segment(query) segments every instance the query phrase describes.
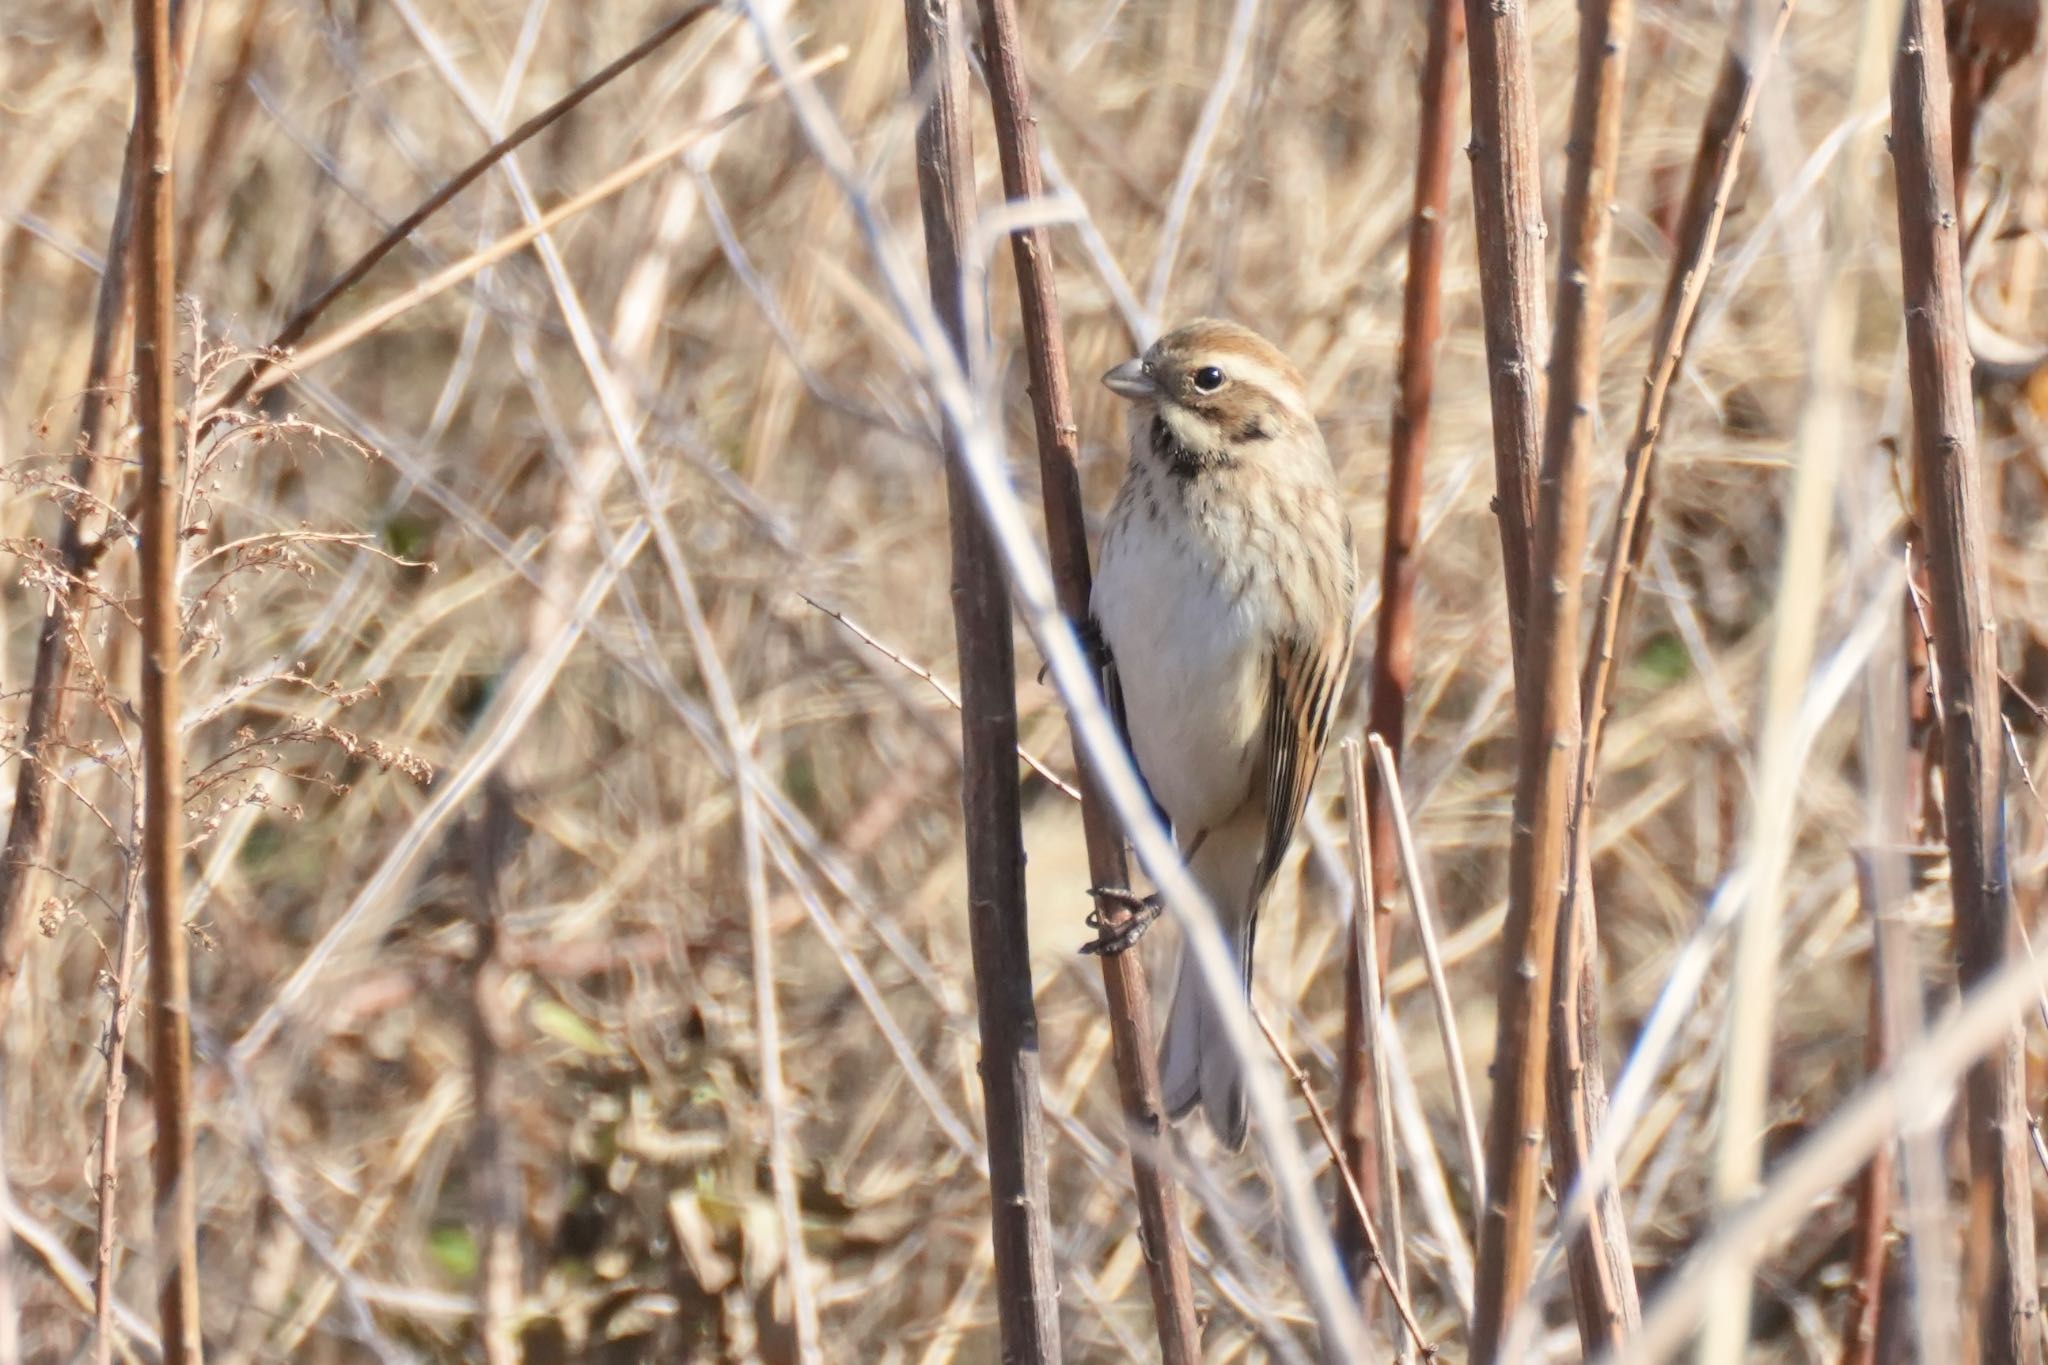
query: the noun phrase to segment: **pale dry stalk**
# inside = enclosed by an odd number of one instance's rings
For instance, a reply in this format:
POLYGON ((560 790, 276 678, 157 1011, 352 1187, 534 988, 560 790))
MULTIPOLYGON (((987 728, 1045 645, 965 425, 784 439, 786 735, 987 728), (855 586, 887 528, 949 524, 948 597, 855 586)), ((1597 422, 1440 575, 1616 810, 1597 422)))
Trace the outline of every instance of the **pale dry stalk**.
MULTIPOLYGON (((1986 529, 1962 292, 1960 235, 1951 147, 1949 83, 1941 9, 1935 0, 1906 0, 1893 76, 1892 135, 1913 426, 1913 468, 1921 504, 1935 653, 1939 671, 1943 778, 1958 975, 1967 990, 1995 975, 2008 956, 2015 927, 2005 852, 1996 624, 1991 611, 1986 529)), ((1970 1069, 1965 1089, 1971 1177, 1968 1285, 1976 1310, 1980 1359, 1990 1365, 2040 1360, 2032 1199, 2025 1141, 2024 1038, 2016 1026, 1970 1069)))
MULTIPOLYGON (((945 462, 952 545, 954 610, 962 694, 963 808, 968 870, 968 917, 981 1037, 980 1069, 985 1100, 998 1311, 1005 1360, 1051 1362, 1060 1360, 1058 1293, 1051 1246, 1039 1054, 1024 892, 1012 626, 1007 586, 952 427, 947 428, 945 462)), ((958 363, 967 367, 971 355, 961 287, 974 210, 973 167, 965 102, 969 76, 952 0, 905 0, 910 85, 929 94, 917 135, 918 171, 931 300, 958 363)))
MULTIPOLYGON (((1139 953, 1097 953, 1103 979, 1150 1292, 1165 1365, 1192 1365, 1201 1358, 1201 1340, 1177 1193, 1157 1158, 1167 1130, 1157 1066, 1149 983, 1139 953)), ((1091 580, 1085 512, 1079 480, 1078 438, 1048 231, 1034 226, 1011 234, 1038 446, 1049 558, 1060 607, 1075 621, 1087 619, 1091 580)), ((1039 154, 1013 0, 981 0, 982 32, 1005 192, 1012 201, 1033 202, 1042 195, 1039 154)), ((1091 779, 1092 767, 1076 742, 1090 878, 1095 886, 1124 887, 1129 876, 1121 826, 1091 779)), ((1104 902, 1103 933, 1111 936, 1130 913, 1104 902)))

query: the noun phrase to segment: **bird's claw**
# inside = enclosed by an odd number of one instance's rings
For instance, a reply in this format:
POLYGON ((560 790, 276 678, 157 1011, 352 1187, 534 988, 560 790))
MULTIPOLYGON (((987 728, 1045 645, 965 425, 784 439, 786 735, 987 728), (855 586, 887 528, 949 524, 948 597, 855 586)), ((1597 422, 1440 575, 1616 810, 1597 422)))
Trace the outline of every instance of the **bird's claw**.
POLYGON ((1089 894, 1097 900, 1127 911, 1128 917, 1111 924, 1100 905, 1088 915, 1086 923, 1097 932, 1097 938, 1081 947, 1082 954, 1106 956, 1120 955, 1136 945, 1163 910, 1159 895, 1141 897, 1124 888, 1110 887, 1091 887, 1089 894))

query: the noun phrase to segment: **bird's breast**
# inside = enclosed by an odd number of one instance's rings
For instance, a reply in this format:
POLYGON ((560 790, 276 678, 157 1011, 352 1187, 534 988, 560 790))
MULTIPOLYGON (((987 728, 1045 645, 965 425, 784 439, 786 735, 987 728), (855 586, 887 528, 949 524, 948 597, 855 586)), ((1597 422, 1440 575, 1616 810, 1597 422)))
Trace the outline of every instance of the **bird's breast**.
POLYGON ((1267 679, 1267 631, 1260 620, 1258 594, 1245 592, 1202 538, 1174 525, 1178 517, 1147 517, 1143 508, 1119 520, 1105 540, 1092 605, 1117 669, 1134 756, 1155 796, 1185 838, 1227 819, 1249 796, 1262 727, 1267 679))

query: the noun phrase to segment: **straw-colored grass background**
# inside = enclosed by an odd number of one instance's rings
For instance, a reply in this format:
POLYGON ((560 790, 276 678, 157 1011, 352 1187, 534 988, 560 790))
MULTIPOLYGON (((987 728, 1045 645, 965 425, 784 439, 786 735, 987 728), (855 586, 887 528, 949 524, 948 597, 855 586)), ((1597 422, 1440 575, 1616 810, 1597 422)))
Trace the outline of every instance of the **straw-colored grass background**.
MULTIPOLYGON (((770 815, 769 909, 805 1237, 833 1361, 995 1358, 975 1036, 962 902, 955 717, 938 695, 798 595, 844 611, 908 658, 953 677, 943 483, 918 365, 877 291, 865 246, 790 117, 774 105, 554 235, 675 530, 717 659, 695 644, 672 576, 643 548, 522 726, 490 728, 600 561, 647 509, 620 464, 572 341, 563 296, 530 251, 377 332, 271 402, 377 451, 367 460, 337 439, 259 445, 222 470, 194 553, 238 536, 300 527, 360 533, 429 572, 329 542, 246 576, 186 682, 193 762, 325 713, 317 692, 240 682, 301 663, 305 675, 379 690, 332 718, 362 740, 408 750, 435 769, 432 785, 353 757, 331 741, 277 746, 268 807, 194 808, 195 965, 206 1328, 218 1360, 462 1358, 473 1349, 466 836, 478 797, 394 862, 440 791, 481 758, 512 782, 524 835, 507 880, 516 1026, 511 1141, 524 1191, 530 1358, 785 1358, 781 1230, 769 1192, 739 811, 710 676, 726 679, 762 774, 781 793, 770 815), (353 907, 352 922, 237 1079, 228 1053, 353 907), (893 1047, 849 971, 871 977, 893 1047)), ((1881 614, 1877 666, 1896 665, 1899 502, 1891 443, 1904 418, 1889 169, 1880 110, 1850 99, 1860 8, 1807 0, 1763 99, 1720 264, 1662 443, 1658 537, 1621 676, 1596 836, 1612 1073, 1678 948, 1741 856, 1814 281, 1832 261, 1859 295, 1854 387, 1827 581, 1821 668, 1850 667, 1818 712, 1789 883, 1773 1116, 1788 1141, 1860 1077, 1868 940, 1849 856, 1868 820, 1858 749, 1857 622, 1881 614), (1843 177, 1875 207, 1856 222, 1826 213, 1843 177)), ((507 125, 540 107, 648 31, 667 7, 213 0, 183 110, 180 284, 210 341, 254 344, 488 141, 449 85, 450 70, 507 125)), ((1368 558, 1376 562, 1415 126, 1421 7, 1386 0, 1266 0, 1201 168, 1163 312, 1224 312, 1279 340, 1308 374, 1368 558)), ((1514 753, 1469 197, 1455 178, 1407 779, 1481 1104, 1514 753)), ((15 0, 0 10, 0 463, 44 474, 70 453, 131 88, 125 7, 15 0)), ((125 768, 80 748, 70 758, 47 903, 7 1038, 6 1171, 20 1220, 88 1265, 125 768)), ((1143 1352, 1150 1314, 1087 935, 1078 817, 1039 778, 1023 783, 1039 1005, 1050 1121, 1053 1215, 1070 1360, 1143 1352)), ((1044 138, 1141 293, 1157 267, 1161 221, 1229 45, 1233 0, 1044 0, 1022 6, 1044 138)), ((1656 216, 1681 191, 1724 32, 1720 9, 1693 1, 1644 8, 1632 55, 1594 512, 1600 540, 1649 346, 1669 250, 1656 216)), ((715 17, 541 137, 517 158, 544 206, 724 105, 756 77, 742 30, 715 17)), ((1285 876, 1261 930, 1257 993, 1328 1103, 1339 1034, 1344 855, 1335 771, 1325 771, 1301 876, 1285 876)), ((1623 1158, 1637 1259, 1653 1293, 1660 1269, 1700 1233, 1726 970, 1716 967, 1623 1158)), ((1188 1198, 1210 1348, 1218 1359, 1262 1358, 1261 1331, 1309 1338, 1254 1160, 1221 1158, 1190 1128, 1199 1197, 1188 1198)), ((917 249, 901 12, 885 0, 791 5, 792 30, 848 56, 822 78, 891 223, 917 249)), ((1995 404, 1984 448, 2008 669, 2040 696, 2048 679, 2042 456, 2029 412, 1995 404)), ((1846 1197, 1814 1209, 1804 1234, 1771 1252, 1760 1299, 1760 1358, 1812 1359, 1843 1312, 1846 1197)), ((1121 415, 1093 379, 1133 343, 1071 227, 1056 234, 1091 505, 1117 482, 1121 415)), ((55 542, 57 509, 36 487, 0 505, 16 559, 1 593, 0 724, 17 728, 44 594, 28 537, 55 542)), ((520 224, 502 173, 456 200, 336 311, 359 311, 520 224)), ((1395 944, 1394 1003, 1408 1059, 1460 1210, 1466 1181, 1412 934, 1395 944)), ((147 1059, 137 1042, 120 1154, 121 1298, 149 1316, 147 1059)), ((69 1360, 90 1322, 35 1249, 18 1249, 23 1346, 30 1360, 69 1360)), ((1007 253, 994 255, 991 369, 1019 484, 1036 492, 1007 253)), ((1575 13, 1559 0, 1533 5, 1547 187, 1560 187, 1575 13)), ((2005 82, 1979 143, 2028 212, 2038 81, 2023 65, 2005 82)), ((1418 1310, 1436 1336, 1462 1337, 1444 1247, 1408 1224, 1418 1310)), ((1065 725, 1020 640, 1025 745, 1069 771, 1065 725)), ((2023 333, 2032 243, 1986 249, 1985 293, 2023 333)), ((2042 809, 2016 778, 2010 808, 2016 879, 2031 914, 2041 871, 2042 809)), ((1915 903, 1930 990, 1944 979, 1946 896, 1938 877, 1915 903)), ((116 696, 135 674, 135 639, 110 611, 89 636, 116 696)), ((78 708, 72 740, 108 752, 127 713, 78 708)), ((978 185, 1000 198, 978 90, 978 185)), ((133 591, 132 545, 106 560, 114 593, 133 591)), ((1363 649, 1340 733, 1356 733, 1366 672, 1363 649)), ((1553 1286, 1553 1342, 1569 1353, 1569 1308, 1553 1286)))

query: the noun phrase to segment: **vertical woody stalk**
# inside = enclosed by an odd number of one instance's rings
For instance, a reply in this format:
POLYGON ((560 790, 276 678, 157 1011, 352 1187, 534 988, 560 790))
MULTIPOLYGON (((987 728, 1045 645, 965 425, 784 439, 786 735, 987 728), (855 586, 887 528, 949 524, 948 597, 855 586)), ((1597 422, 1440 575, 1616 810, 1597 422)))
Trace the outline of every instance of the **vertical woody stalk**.
MULTIPOLYGON (((1385 525, 1368 728, 1382 738, 1397 761, 1403 751, 1406 703, 1414 672, 1414 626, 1420 515, 1438 348, 1442 330, 1441 281, 1464 25, 1463 0, 1431 0, 1421 91, 1421 113, 1403 309, 1403 329, 1392 427, 1385 525)), ((1365 1056, 1365 984, 1360 978, 1362 956, 1346 953, 1345 1035, 1339 1113, 1344 1160, 1372 1210, 1379 1204, 1375 1100, 1365 1056)), ((1401 876, 1393 807, 1400 794, 1386 790, 1378 765, 1368 765, 1366 790, 1373 879, 1370 903, 1357 911, 1376 915, 1378 959, 1370 968, 1384 973, 1392 949, 1391 915, 1401 876)), ((1363 1283, 1368 1252, 1364 1230, 1346 1201, 1339 1200, 1336 1224, 1339 1247, 1354 1283, 1363 1283)))
MULTIPOLYGON (((1570 138, 1545 439, 1543 493, 1524 682, 1536 695, 1521 711, 1523 726, 1510 897, 1527 897, 1529 924, 1554 919, 1549 1125, 1558 1185, 1569 1188, 1583 1180, 1607 1101, 1600 1049, 1595 966, 1597 947, 1585 811, 1578 801, 1584 736, 1577 650, 1582 577, 1587 539, 1587 477, 1593 460, 1611 213, 1633 0, 1580 0, 1580 43, 1570 138)), ((1624 1216, 1613 1187, 1602 1181, 1603 1192, 1567 1249, 1582 1346, 1587 1356, 1618 1347, 1641 1318, 1624 1216)))
POLYGON ((135 0, 138 170, 134 242, 136 410, 141 470, 142 717, 144 806, 144 885, 150 930, 149 1021, 151 1088, 154 1115, 155 1245, 163 1357, 173 1365, 200 1360, 196 1191, 192 1165, 190 981, 181 892, 183 763, 178 680, 181 649, 181 611, 178 576, 180 467, 176 415, 176 350, 171 113, 173 74, 168 0, 135 0))
POLYGON ((1468 151, 1471 164, 1496 476, 1495 512, 1500 522, 1513 660, 1520 694, 1533 534, 1538 498, 1543 419, 1546 312, 1542 274, 1545 233, 1527 16, 1524 0, 1465 0, 1472 120, 1468 151))
MULTIPOLYGON (((1466 0, 1472 115, 1471 157, 1496 469, 1495 509, 1500 521, 1520 735, 1525 748, 1542 728, 1525 647, 1530 638, 1531 531, 1536 522, 1541 469, 1542 357, 1546 329, 1542 269, 1543 220, 1527 16, 1523 0, 1466 0)), ((1488 1124, 1486 1190, 1475 1284, 1474 1361, 1490 1362, 1498 1356, 1503 1326, 1530 1282, 1534 1223, 1539 1197, 1555 911, 1532 916, 1526 864, 1519 894, 1513 889, 1503 934, 1492 1106, 1488 1124)), ((1539 793, 1521 783, 1517 795, 1517 849, 1528 841, 1520 820, 1539 793)))
MULTIPOLYGON (((952 594, 962 690, 963 806, 967 854, 970 939, 977 993, 991 1184, 991 1214, 1003 1359, 1022 1363, 1060 1360, 1057 1295, 1049 1230, 1039 1055, 1027 933, 1020 818, 1012 627, 1007 588, 950 424, 945 439, 953 566, 952 594)), ((919 186, 932 302, 961 365, 970 363, 961 279, 973 211, 973 175, 964 94, 968 78, 952 0, 904 0, 911 88, 931 93, 917 136, 919 186)))
MULTIPOLYGON (((1916 483, 1922 505, 1935 652, 1940 674, 1943 774, 1957 971, 1966 990, 1998 972, 2008 952, 2014 924, 2004 845, 1998 676, 1963 298, 1943 16, 1938 0, 1907 0, 1892 79, 1892 148, 1895 171, 1916 483)), ((2024 1132, 2024 1040, 2017 1026, 1967 1075, 1965 1108, 1971 1164, 1968 1282, 1976 1306, 1979 1359, 1989 1365, 2040 1360, 2033 1221, 2024 1132)))
MULTIPOLYGON (((1131 1156, 1141 1235, 1162 1358, 1167 1365, 1192 1365, 1200 1359, 1200 1333, 1195 1315, 1191 1276, 1175 1190, 1156 1160, 1166 1129, 1155 1051, 1150 992, 1141 956, 1128 952, 1099 954, 1122 1104, 1131 1139, 1131 1156)), ((1087 617, 1091 575, 1078 467, 1078 439, 1048 232, 1039 226, 1011 234, 1029 368, 1051 568, 1062 611, 1077 622, 1087 617)), ((981 0, 983 42, 1005 193, 1012 201, 1031 202, 1042 194, 1038 147, 1013 0, 981 0)), ((1075 746, 1083 797, 1082 811, 1090 874, 1096 886, 1124 886, 1128 876, 1121 826, 1093 781, 1092 766, 1075 746)), ((1116 917, 1130 914, 1104 902, 1105 932, 1115 932, 1116 917)))

